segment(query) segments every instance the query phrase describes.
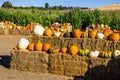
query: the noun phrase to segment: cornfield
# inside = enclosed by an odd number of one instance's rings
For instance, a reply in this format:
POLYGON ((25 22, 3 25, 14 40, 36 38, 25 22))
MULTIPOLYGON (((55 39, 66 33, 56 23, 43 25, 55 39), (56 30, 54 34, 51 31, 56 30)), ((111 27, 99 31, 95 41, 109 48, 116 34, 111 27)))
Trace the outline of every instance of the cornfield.
POLYGON ((9 21, 13 22, 18 25, 25 26, 30 22, 34 22, 42 24, 44 26, 51 26, 52 23, 57 22, 61 23, 68 22, 72 24, 73 28, 77 28, 76 27, 84 30, 85 28, 91 24, 106 24, 110 26, 112 30, 113 29, 118 29, 116 30, 120 29, 120 11, 107 11, 91 10, 82 10, 78 9, 62 11, 60 10, 50 10, 44 11, 46 10, 32 9, 25 10, 23 9, 8 9, 0 8, 0 21, 9 21))

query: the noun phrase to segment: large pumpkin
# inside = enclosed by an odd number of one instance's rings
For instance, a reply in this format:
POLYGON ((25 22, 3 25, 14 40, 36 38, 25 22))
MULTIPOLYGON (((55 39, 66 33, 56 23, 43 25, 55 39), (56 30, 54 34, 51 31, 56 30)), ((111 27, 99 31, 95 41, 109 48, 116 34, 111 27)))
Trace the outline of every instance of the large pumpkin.
POLYGON ((45 28, 41 25, 36 25, 34 28, 33 33, 34 31, 34 34, 39 36, 43 35, 43 34, 45 30, 45 28))
POLYGON ((28 50, 33 51, 34 49, 34 47, 35 43, 31 42, 33 43, 29 43, 28 48, 28 50))
POLYGON ((20 38, 18 44, 17 45, 20 50, 26 50, 27 46, 28 48, 29 42, 28 40, 24 38, 20 38))
POLYGON ((78 53, 78 47, 76 45, 72 45, 71 47, 70 45, 69 52, 70 54, 74 56, 78 53))
POLYGON ((82 33, 80 29, 76 28, 78 29, 74 29, 73 32, 73 37, 76 38, 80 38, 82 33))
POLYGON ((50 28, 46 28, 48 29, 45 29, 44 34, 45 35, 49 37, 51 37, 53 33, 51 29, 50 28))
POLYGON ((91 30, 89 34, 89 37, 93 39, 95 39, 97 34, 97 30, 91 30))
POLYGON ((42 49, 43 44, 39 41, 40 42, 35 43, 35 50, 37 51, 41 51, 42 49))
POLYGON ((120 34, 118 33, 112 33, 110 36, 110 40, 115 41, 119 41, 120 38, 120 34))
POLYGON ((51 45, 48 43, 43 43, 43 49, 42 47, 43 51, 48 51, 50 49, 51 45))

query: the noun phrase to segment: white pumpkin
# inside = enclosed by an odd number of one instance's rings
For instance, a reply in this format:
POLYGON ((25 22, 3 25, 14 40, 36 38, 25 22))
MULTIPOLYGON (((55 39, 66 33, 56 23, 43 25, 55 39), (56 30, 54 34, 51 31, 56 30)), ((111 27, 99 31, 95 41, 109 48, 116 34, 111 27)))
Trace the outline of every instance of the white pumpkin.
POLYGON ((62 32, 56 31, 54 30, 53 32, 54 36, 59 37, 61 33, 62 32))
POLYGON ((9 28, 12 29, 13 27, 12 28, 11 24, 9 28))
POLYGON ((33 33, 34 31, 34 34, 39 36, 43 35, 43 34, 45 30, 45 28, 41 25, 36 25, 34 28, 33 33))
POLYGON ((98 57, 99 55, 99 51, 97 50, 93 51, 90 51, 89 56, 89 57, 94 58, 98 57))
POLYGON ((116 59, 120 59, 120 50, 115 50, 113 54, 113 57, 116 59))
POLYGON ((20 50, 26 50, 27 46, 28 48, 29 42, 28 40, 24 38, 20 38, 18 44, 17 45, 20 50))
POLYGON ((103 39, 104 38, 104 34, 102 32, 98 32, 97 35, 98 40, 99 39, 103 39))

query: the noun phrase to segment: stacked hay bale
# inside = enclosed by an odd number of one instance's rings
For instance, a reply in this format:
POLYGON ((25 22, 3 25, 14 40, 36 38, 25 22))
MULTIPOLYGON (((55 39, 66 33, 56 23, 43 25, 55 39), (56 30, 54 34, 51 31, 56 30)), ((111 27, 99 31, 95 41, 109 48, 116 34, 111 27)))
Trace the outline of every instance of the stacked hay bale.
POLYGON ((48 57, 50 58, 49 61, 50 59, 49 63, 50 62, 49 66, 50 64, 49 68, 49 72, 53 74, 63 75, 68 76, 84 76, 84 75, 88 69, 88 65, 87 62, 88 58, 86 57, 82 57, 78 55, 76 56, 75 57, 68 54, 52 54, 48 57))
POLYGON ((28 51, 24 50, 26 51, 18 50, 16 51, 11 51, 11 59, 10 68, 13 69, 25 71, 35 72, 40 73, 47 73, 48 71, 48 54, 46 52, 36 51, 28 51))

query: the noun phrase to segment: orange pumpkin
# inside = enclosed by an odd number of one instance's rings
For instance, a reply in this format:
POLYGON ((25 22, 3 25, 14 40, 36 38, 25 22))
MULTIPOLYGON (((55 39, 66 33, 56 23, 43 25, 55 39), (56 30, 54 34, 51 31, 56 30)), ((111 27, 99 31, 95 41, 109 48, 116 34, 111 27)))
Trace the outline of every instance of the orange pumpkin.
POLYGON ((41 42, 37 42, 36 44, 35 42, 35 50, 37 51, 41 51, 42 49, 43 44, 41 42))
POLYGON ((110 29, 105 29, 103 33, 104 35, 104 39, 107 39, 109 35, 113 33, 114 32, 110 29))
POLYGON ((90 30, 89 36, 90 38, 95 39, 95 38, 97 34, 97 30, 92 30, 91 32, 90 30))
POLYGON ((73 37, 76 38, 80 38, 82 33, 80 29, 77 28, 73 30, 73 37))
POLYGON ((64 37, 65 32, 61 32, 60 37, 64 37))
POLYGON ((49 28, 47 29, 45 29, 44 34, 45 35, 49 37, 51 37, 53 33, 51 29, 49 28))
POLYGON ((34 49, 34 47, 35 43, 29 43, 28 48, 28 50, 33 51, 34 49))
POLYGON ((43 43, 43 49, 42 47, 43 51, 48 51, 50 49, 51 45, 48 43, 43 43))
POLYGON ((71 47, 70 45, 69 52, 70 54, 74 56, 75 55, 78 53, 78 47, 76 45, 72 45, 71 47))
POLYGON ((13 48, 13 50, 18 50, 18 48, 16 44, 13 48))
POLYGON ((110 36, 110 40, 115 41, 119 41, 120 38, 120 34, 118 33, 112 33, 110 36))
POLYGON ((61 51, 64 55, 67 51, 67 47, 62 47, 61 50, 61 51))

